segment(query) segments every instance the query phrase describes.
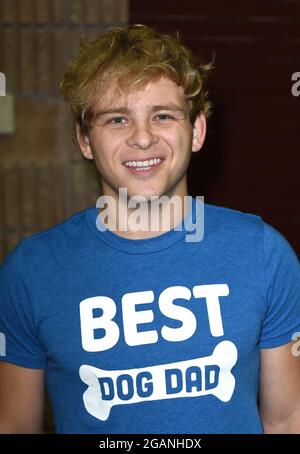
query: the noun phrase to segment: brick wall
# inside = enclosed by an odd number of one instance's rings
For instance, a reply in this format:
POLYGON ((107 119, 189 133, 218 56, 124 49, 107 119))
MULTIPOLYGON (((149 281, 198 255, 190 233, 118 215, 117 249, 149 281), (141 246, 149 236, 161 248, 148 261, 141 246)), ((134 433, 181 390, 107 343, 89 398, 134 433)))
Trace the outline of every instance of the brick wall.
POLYGON ((215 53, 216 68, 211 87, 215 104, 215 113, 211 122, 206 147, 192 162, 189 174, 192 194, 205 195, 206 201, 258 214, 276 227, 286 236, 300 254, 299 232, 300 228, 299 179, 300 149, 299 121, 300 117, 300 97, 293 97, 291 93, 291 75, 300 70, 300 0, 255 0, 249 1, 227 0, 171 0, 142 2, 138 0, 130 0, 130 23, 146 23, 169 33, 179 31, 183 41, 199 55, 208 59, 215 53))
POLYGON ((11 135, 0 135, 0 260, 23 236, 55 224, 75 212, 95 203, 99 190, 98 179, 92 165, 83 159, 78 149, 71 142, 71 123, 68 108, 60 97, 58 87, 65 65, 78 50, 80 37, 84 35, 92 37, 98 32, 110 26, 124 24, 127 20, 127 0, 0 0, 0 71, 6 75, 7 91, 14 95, 15 103, 15 132, 11 135))

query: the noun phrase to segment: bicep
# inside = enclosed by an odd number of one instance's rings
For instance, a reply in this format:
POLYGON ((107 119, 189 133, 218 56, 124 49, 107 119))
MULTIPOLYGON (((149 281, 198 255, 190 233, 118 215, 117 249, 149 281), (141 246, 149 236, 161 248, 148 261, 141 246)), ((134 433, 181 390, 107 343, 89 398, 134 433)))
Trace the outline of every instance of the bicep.
POLYGON ((42 430, 43 422, 45 393, 44 388, 44 369, 31 369, 18 366, 4 362, 0 362, 0 433, 40 433, 42 430))
POLYGON ((272 428, 284 428, 288 421, 293 421, 293 415, 298 415, 300 411, 300 357, 293 355, 292 346, 294 344, 290 343, 280 347, 261 350, 260 394, 259 399, 259 403, 260 411, 264 426, 266 431, 273 430, 272 428))

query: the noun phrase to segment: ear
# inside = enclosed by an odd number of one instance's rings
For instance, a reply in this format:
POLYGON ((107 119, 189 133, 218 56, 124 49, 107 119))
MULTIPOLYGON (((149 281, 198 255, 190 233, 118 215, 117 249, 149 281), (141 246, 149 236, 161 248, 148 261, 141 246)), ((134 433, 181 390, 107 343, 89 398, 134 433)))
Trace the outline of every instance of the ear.
POLYGON ((85 158, 90 160, 94 159, 93 156, 88 135, 83 134, 83 133, 78 123, 76 123, 76 135, 79 146, 82 153, 85 158))
POLYGON ((193 130, 192 151, 195 152, 199 151, 202 147, 205 139, 206 133, 206 120, 204 114, 201 112, 197 117, 194 123, 193 128, 193 130))

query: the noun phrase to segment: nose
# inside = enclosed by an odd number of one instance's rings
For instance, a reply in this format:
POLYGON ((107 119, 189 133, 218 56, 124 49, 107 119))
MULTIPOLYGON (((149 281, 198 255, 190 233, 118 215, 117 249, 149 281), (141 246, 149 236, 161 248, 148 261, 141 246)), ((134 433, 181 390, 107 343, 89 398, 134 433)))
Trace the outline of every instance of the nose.
POLYGON ((127 145, 134 148, 145 149, 149 148, 158 142, 158 137, 151 128, 151 126, 145 121, 136 123, 132 126, 132 131, 131 129, 130 135, 127 140, 127 145))

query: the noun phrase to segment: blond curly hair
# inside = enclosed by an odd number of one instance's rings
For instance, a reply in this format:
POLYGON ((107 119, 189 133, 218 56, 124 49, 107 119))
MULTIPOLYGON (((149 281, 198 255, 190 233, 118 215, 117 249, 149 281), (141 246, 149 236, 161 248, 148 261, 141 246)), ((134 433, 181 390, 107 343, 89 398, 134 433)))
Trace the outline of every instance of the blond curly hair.
POLYGON ((211 112, 212 104, 209 99, 206 84, 207 77, 212 68, 212 63, 204 64, 199 64, 192 52, 183 45, 178 36, 172 36, 158 33, 152 28, 142 25, 132 25, 124 28, 116 27, 110 29, 90 42, 82 42, 78 57, 69 62, 60 85, 61 91, 65 99, 70 103, 74 124, 79 124, 83 133, 87 131, 93 116, 93 108, 100 94, 113 83, 125 90, 136 88, 141 88, 149 82, 164 76, 169 78, 179 86, 183 87, 190 120, 193 123, 197 116, 202 111, 207 119, 211 112))

